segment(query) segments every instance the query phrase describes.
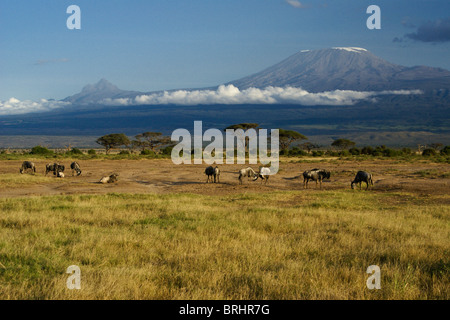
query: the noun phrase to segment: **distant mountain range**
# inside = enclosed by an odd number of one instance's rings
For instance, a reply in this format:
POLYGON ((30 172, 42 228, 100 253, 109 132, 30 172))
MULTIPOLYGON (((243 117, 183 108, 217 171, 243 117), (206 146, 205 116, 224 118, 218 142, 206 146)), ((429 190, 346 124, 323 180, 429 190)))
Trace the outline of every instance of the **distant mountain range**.
POLYGON ((122 90, 117 87, 105 79, 101 79, 98 83, 94 84, 90 84, 85 86, 80 93, 67 97, 63 101, 72 103, 73 104, 94 104, 98 102, 108 98, 112 99, 129 97, 133 97, 142 94, 142 93, 135 91, 128 91, 122 90))
MULTIPOLYGON (((122 90, 104 79, 95 84, 85 86, 80 93, 67 97, 63 101, 70 104, 47 112, 10 116, 0 116, 0 135, 100 135, 119 132, 133 135, 146 131, 160 131, 167 134, 177 128, 191 128, 194 120, 203 120, 205 127, 223 128, 234 123, 255 122, 266 128, 283 128, 296 130, 310 136, 315 135, 334 137, 356 136, 360 133, 374 132, 374 136, 386 132, 422 132, 433 133, 433 142, 450 143, 450 71, 423 66, 409 67, 396 65, 379 58, 363 48, 346 47, 317 50, 304 50, 275 65, 255 74, 226 84, 238 88, 241 92, 251 88, 277 87, 282 88, 290 87, 301 88, 313 94, 337 90, 388 92, 370 99, 362 99, 347 105, 340 104, 316 105, 292 101, 272 104, 256 103, 217 103, 189 105, 146 103, 142 96, 166 94, 162 92, 143 92, 122 90), (394 94, 392 90, 420 90, 424 94, 394 94), (131 100, 137 104, 116 104, 103 102, 126 102, 131 100), (435 140, 441 136, 441 141, 435 140)), ((195 89, 203 94, 207 91, 220 91, 219 86, 205 89, 195 89)))
POLYGON ((442 69, 422 66, 408 67, 393 64, 374 55, 365 49, 352 47, 339 47, 330 49, 314 50, 303 50, 277 64, 257 73, 230 83, 241 89, 253 87, 260 88, 269 86, 286 87, 284 86, 300 87, 311 92, 319 92, 337 90, 372 91, 407 89, 420 89, 424 90, 443 89, 450 89, 450 71, 442 69))
MULTIPOLYGON (((426 91, 439 90, 450 90, 450 71, 442 69, 423 66, 407 67, 393 64, 374 55, 365 49, 353 47, 338 47, 329 49, 315 50, 303 50, 273 66, 255 74, 228 83, 242 90, 250 88, 283 87, 298 87, 314 93, 327 91, 340 90, 365 91, 408 90, 422 90, 426 91)), ((77 105, 95 104, 106 100, 131 99, 144 95, 156 94, 161 92, 149 92, 127 91, 120 89, 105 79, 101 79, 98 83, 85 86, 80 93, 68 97, 62 100, 77 105)), ((207 88, 213 90, 218 87, 207 88)))

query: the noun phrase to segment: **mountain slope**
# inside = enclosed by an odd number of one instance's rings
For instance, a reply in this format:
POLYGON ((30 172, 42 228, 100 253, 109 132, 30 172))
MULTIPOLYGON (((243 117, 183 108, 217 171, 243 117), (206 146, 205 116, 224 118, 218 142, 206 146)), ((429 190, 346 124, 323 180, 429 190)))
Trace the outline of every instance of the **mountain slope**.
POLYGON ((67 97, 62 101, 69 102, 73 104, 77 104, 84 105, 93 103, 97 103, 105 99, 113 99, 131 97, 136 96, 142 94, 142 93, 134 91, 128 91, 122 90, 115 86, 105 79, 101 79, 98 83, 94 84, 90 84, 85 86, 80 93, 67 97))
POLYGON ((421 89, 425 90, 450 88, 450 71, 428 67, 406 67, 393 64, 374 55, 365 49, 352 47, 350 48, 334 48, 318 50, 303 50, 277 64, 257 73, 229 83, 234 85, 241 89, 253 87, 260 88, 271 86, 286 87, 284 86, 300 87, 311 92, 319 92, 337 90, 373 91, 404 89, 421 89))
MULTIPOLYGON (((414 90, 419 89, 426 91, 445 89, 450 90, 450 71, 442 69, 422 66, 406 67, 394 64, 376 56, 365 49, 352 47, 339 47, 330 49, 314 50, 304 50, 260 72, 229 83, 241 89, 275 87, 299 87, 313 93, 338 90, 369 91, 376 91, 406 89, 414 90)), ((68 97, 62 100, 79 106, 102 103, 106 100, 123 99, 133 99, 142 95, 149 95, 162 92, 142 92, 121 90, 103 78, 96 84, 85 86, 80 93, 68 97)), ((219 87, 201 88, 201 90, 215 90, 219 87)), ((188 89, 184 91, 193 91, 196 89, 188 89)), ((169 90, 170 93, 178 90, 169 90)))

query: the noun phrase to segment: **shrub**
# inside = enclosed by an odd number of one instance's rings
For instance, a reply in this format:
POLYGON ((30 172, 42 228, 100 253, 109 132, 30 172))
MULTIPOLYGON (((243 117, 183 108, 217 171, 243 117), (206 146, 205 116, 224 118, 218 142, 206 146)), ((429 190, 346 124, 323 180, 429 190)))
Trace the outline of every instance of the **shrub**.
POLYGON ((168 146, 162 149, 161 150, 162 154, 165 155, 171 155, 173 147, 174 146, 168 146))
POLYGON ((372 153, 372 155, 378 157, 383 155, 383 153, 382 152, 378 150, 374 150, 372 153))
POLYGON ((450 146, 446 146, 442 149, 441 149, 440 153, 442 154, 440 155, 450 155, 450 146))
POLYGON ((383 155, 386 157, 394 157, 402 154, 400 153, 402 152, 393 149, 387 148, 384 150, 383 151, 383 155))
POLYGON ((87 153, 90 155, 96 155, 96 151, 93 149, 89 149, 87 153))
POLYGON ((363 154, 368 155, 372 155, 374 151, 374 149, 372 147, 368 146, 362 148, 360 153, 363 154))
POLYGON ((126 150, 121 150, 119 153, 119 155, 130 155, 130 151, 126 150))
POLYGON ((140 154, 143 155, 149 155, 154 156, 156 155, 155 152, 147 149, 143 150, 142 150, 140 154))
POLYGON ((30 152, 30 154, 37 155, 53 155, 54 153, 54 152, 44 147, 40 146, 34 146, 30 152))
POLYGON ((433 149, 429 148, 424 150, 423 149, 422 156, 434 156, 438 153, 433 149))
POLYGON ((305 156, 309 154, 306 151, 302 150, 301 149, 297 147, 293 147, 293 148, 289 150, 289 156, 305 156))
POLYGON ((66 152, 67 154, 76 155, 83 155, 83 153, 80 149, 76 148, 72 148, 70 151, 66 152))
POLYGON ((339 152, 334 151, 330 150, 328 150, 324 153, 328 156, 338 157, 339 156, 339 152))
POLYGON ((352 148, 348 150, 350 154, 355 155, 360 155, 361 153, 360 149, 359 149, 355 147, 352 148))
POLYGON ((324 155, 324 152, 320 150, 316 150, 312 151, 312 156, 315 157, 320 157, 324 155))
POLYGON ((411 155, 413 153, 411 149, 409 148, 402 148, 401 152, 405 155, 411 155))

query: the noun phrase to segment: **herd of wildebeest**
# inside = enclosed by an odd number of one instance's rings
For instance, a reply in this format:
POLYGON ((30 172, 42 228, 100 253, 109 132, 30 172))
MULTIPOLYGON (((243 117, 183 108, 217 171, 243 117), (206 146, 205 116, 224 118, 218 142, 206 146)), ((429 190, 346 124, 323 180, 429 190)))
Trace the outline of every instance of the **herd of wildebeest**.
MULTIPOLYGON (((246 177, 255 181, 259 179, 262 179, 261 183, 267 184, 268 180, 270 176, 270 168, 264 167, 259 167, 259 172, 256 172, 250 167, 239 170, 239 175, 238 180, 241 185, 243 183, 242 179, 246 177)), ((303 172, 303 187, 307 189, 308 182, 311 180, 316 182, 316 187, 318 183, 322 189, 322 181, 325 179, 330 179, 331 174, 330 171, 323 169, 317 169, 307 170, 303 172)), ((358 171, 354 179, 351 183, 351 188, 354 189, 354 184, 359 184, 361 190, 362 181, 366 183, 366 190, 371 186, 373 186, 372 174, 365 171, 358 171)), ((210 166, 205 169, 205 173, 207 176, 207 183, 210 181, 215 183, 219 183, 220 169, 216 166, 215 168, 210 166)))
MULTIPOLYGON (((260 167, 258 173, 250 167, 239 170, 238 180, 241 185, 243 182, 243 178, 247 177, 247 179, 255 181, 261 178, 263 183, 267 184, 270 174, 270 168, 264 167, 260 167)), ((308 170, 303 172, 303 187, 306 188, 310 180, 315 181, 322 189, 322 181, 325 179, 330 179, 331 174, 329 170, 315 168, 317 169, 308 170)), ((358 171, 354 179, 351 183, 351 188, 354 189, 354 185, 358 185, 361 190, 362 182, 366 182, 366 191, 371 186, 373 186, 372 174, 365 171, 358 171)), ((45 175, 51 172, 58 178, 64 178, 65 165, 57 163, 51 163, 46 165, 45 175)), ((205 173, 207 177, 206 183, 220 183, 220 170, 217 166, 215 167, 210 166, 205 169, 205 173)), ((19 171, 22 174, 29 171, 36 173, 36 167, 34 163, 30 161, 24 161, 19 171)), ((102 177, 99 182, 104 184, 109 183, 114 183, 118 181, 118 174, 114 173, 109 176, 102 177)), ((72 172, 72 176, 76 175, 79 176, 82 172, 80 165, 76 162, 72 162, 70 166, 72 172)))
MULTIPOLYGON (((46 165, 45 174, 46 175, 52 172, 56 177, 61 178, 65 177, 64 173, 65 169, 64 165, 57 163, 50 163, 46 165)), ((19 170, 21 174, 31 171, 31 172, 36 173, 36 166, 33 162, 29 161, 24 161, 21 166, 19 170)), ((114 173, 109 176, 102 177, 99 182, 104 184, 109 183, 113 183, 118 181, 118 174, 114 173)), ((81 168, 78 162, 72 162, 70 166, 72 172, 72 176, 76 175, 80 176, 82 172, 81 168)))

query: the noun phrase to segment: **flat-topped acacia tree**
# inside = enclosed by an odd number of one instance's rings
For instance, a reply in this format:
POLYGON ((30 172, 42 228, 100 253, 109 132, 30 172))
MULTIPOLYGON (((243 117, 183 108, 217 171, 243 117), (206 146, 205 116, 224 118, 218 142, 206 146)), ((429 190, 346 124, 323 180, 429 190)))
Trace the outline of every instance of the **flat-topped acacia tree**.
POLYGON ((171 143, 171 139, 167 136, 163 136, 161 132, 145 132, 135 136, 136 140, 132 141, 133 146, 140 148, 142 152, 148 148, 152 151, 156 153, 158 147, 160 147, 166 144, 170 144, 171 143))
POLYGON ((105 135, 97 139, 96 142, 104 147, 105 147, 106 153, 107 154, 109 154, 110 150, 124 145, 125 146, 130 145, 130 140, 125 134, 121 133, 119 134, 111 134, 105 135))
POLYGON ((292 143, 296 141, 309 139, 307 137, 300 133, 296 131, 292 130, 279 129, 279 137, 280 147, 281 151, 287 151, 292 143))
POLYGON ((346 139, 341 138, 337 139, 330 145, 336 147, 343 150, 347 149, 351 147, 355 146, 356 143, 352 141, 347 139, 346 139))
MULTIPOLYGON (((254 130, 260 129, 259 126, 259 124, 255 123, 242 123, 240 124, 235 124, 227 127, 223 130, 225 131, 230 129, 231 130, 235 130, 242 129, 244 132, 250 129, 256 129, 254 130)), ((248 142, 249 138, 247 137, 245 137, 245 142, 244 140, 245 146, 245 151, 248 152, 248 142)))

